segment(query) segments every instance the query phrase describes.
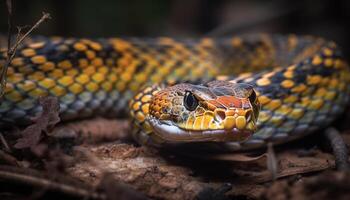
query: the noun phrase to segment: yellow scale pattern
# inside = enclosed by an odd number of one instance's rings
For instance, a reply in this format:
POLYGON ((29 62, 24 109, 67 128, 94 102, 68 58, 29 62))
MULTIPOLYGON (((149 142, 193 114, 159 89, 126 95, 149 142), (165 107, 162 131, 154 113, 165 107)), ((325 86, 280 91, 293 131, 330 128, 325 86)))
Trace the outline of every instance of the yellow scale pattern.
MULTIPOLYGON (((330 123, 344 106, 348 100, 350 76, 347 64, 339 54, 338 47, 332 42, 310 37, 258 35, 254 37, 236 37, 220 39, 204 38, 193 40, 178 40, 171 38, 150 38, 144 39, 136 38, 126 39, 116 38, 92 40, 88 39, 60 38, 32 38, 20 47, 8 70, 5 94, 0 106, 0 116, 3 121, 27 123, 31 117, 40 111, 37 100, 41 96, 57 96, 61 105, 61 115, 63 120, 75 119, 98 115, 123 115, 127 109, 127 103, 138 90, 146 85, 161 83, 173 84, 179 81, 204 81, 213 78, 249 83, 255 85, 262 108, 258 121, 260 129, 247 143, 240 144, 242 148, 246 146, 260 146, 270 139, 285 141, 290 137, 291 132, 311 132, 316 123, 330 123), (261 70, 264 73, 254 73, 261 70), (237 75, 233 80, 231 75, 237 75)), ((148 104, 152 97, 152 93, 160 88, 146 87, 130 104, 134 121, 144 131, 135 131, 136 137, 143 141, 149 140, 150 128, 146 120, 147 113, 150 112, 148 104)), ((4 65, 6 54, 2 51, 0 66, 4 65)))
MULTIPOLYGON (((209 55, 208 50, 203 49, 201 41, 195 47, 203 56, 188 50, 182 43, 169 38, 154 39, 148 42, 143 40, 135 41, 117 38, 97 40, 79 39, 47 38, 49 39, 32 39, 20 48, 17 55, 13 60, 7 74, 8 83, 6 87, 5 101, 0 109, 2 118, 15 120, 24 118, 24 121, 29 121, 29 117, 39 112, 37 98, 41 96, 53 95, 58 97, 61 103, 62 120, 90 116, 98 113, 102 114, 106 112, 116 114, 120 110, 125 109, 127 100, 146 83, 158 83, 162 82, 175 83, 181 76, 183 80, 195 80, 198 76, 213 77, 218 71, 210 59, 206 58, 207 62, 203 62, 203 57, 209 55), (200 63, 200 67, 195 70, 196 63, 200 63)), ((2 56, 5 58, 5 51, 2 56)))

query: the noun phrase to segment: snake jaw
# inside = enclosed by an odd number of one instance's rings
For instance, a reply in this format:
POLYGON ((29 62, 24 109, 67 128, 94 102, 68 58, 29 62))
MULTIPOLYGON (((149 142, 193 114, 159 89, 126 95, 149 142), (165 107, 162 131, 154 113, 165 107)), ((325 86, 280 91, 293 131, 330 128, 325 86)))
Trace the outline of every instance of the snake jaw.
POLYGON ((183 129, 173 124, 173 122, 169 120, 160 121, 153 117, 149 117, 148 120, 153 128, 155 134, 161 138, 165 141, 172 142, 200 142, 209 141, 213 142, 236 141, 243 141, 248 139, 254 132, 254 131, 248 129, 244 130, 240 130, 235 127, 230 130, 221 129, 205 130, 202 131, 188 130, 183 129))
POLYGON ((166 88, 157 93, 152 99, 150 103, 150 113, 147 119, 153 128, 155 134, 167 141, 173 142, 178 141, 196 142, 201 141, 241 141, 245 140, 255 132, 257 128, 256 123, 260 107, 255 92, 252 87, 242 84, 215 81, 214 83, 210 83, 206 86, 201 85, 181 84, 166 88))

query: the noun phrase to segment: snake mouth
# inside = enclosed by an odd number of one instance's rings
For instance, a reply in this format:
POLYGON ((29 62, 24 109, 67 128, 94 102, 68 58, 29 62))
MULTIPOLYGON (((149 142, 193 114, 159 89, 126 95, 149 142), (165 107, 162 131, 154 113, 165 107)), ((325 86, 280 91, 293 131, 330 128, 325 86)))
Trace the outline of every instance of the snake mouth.
MULTIPOLYGON (((160 121, 153 117, 149 117, 148 120, 154 131, 154 134, 163 139, 164 141, 172 143, 187 142, 219 142, 230 141, 241 142, 247 140, 250 136, 254 134, 254 130, 244 129, 246 130, 241 130, 235 127, 228 129, 201 130, 187 130, 179 127, 173 122, 169 120, 164 120, 160 121)), ((252 120, 248 123, 254 123, 252 120)))

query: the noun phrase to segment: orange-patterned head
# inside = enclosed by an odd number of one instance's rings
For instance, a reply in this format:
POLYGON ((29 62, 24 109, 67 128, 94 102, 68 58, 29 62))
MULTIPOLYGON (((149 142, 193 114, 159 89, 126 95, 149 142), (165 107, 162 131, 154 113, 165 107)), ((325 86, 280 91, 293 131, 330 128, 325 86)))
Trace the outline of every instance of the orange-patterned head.
POLYGON ((256 123, 260 109, 260 105, 253 87, 247 84, 233 83, 225 81, 214 81, 203 85, 180 84, 163 89, 154 95, 150 103, 148 119, 156 134, 160 137, 167 141, 173 142, 180 141, 196 142, 201 141, 241 141, 246 139, 256 131, 256 123))

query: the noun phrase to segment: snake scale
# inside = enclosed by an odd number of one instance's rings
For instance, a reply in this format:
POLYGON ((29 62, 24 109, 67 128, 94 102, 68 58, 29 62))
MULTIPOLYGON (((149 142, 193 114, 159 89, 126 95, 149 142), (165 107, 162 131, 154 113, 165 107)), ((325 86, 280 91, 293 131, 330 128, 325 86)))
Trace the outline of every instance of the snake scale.
MULTIPOLYGON (((25 41, 18 49, 16 55, 8 69, 5 93, 1 100, 0 117, 2 124, 29 124, 31 118, 42 111, 37 99, 42 96, 56 96, 60 104, 60 116, 62 121, 76 120, 95 116, 118 117, 130 114, 134 125, 133 134, 137 141, 144 144, 162 145, 170 143, 205 142, 229 142, 236 150, 244 150, 263 146, 268 142, 281 143, 304 136, 327 126, 341 114, 348 102, 350 90, 350 74, 348 66, 336 44, 321 38, 309 36, 256 34, 236 37, 184 39, 163 37, 157 38, 116 38, 94 39, 50 37, 33 37, 25 41)), ((3 48, 0 63, 4 67, 6 55, 3 48)))

